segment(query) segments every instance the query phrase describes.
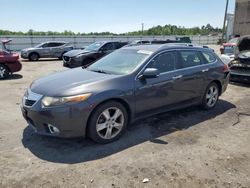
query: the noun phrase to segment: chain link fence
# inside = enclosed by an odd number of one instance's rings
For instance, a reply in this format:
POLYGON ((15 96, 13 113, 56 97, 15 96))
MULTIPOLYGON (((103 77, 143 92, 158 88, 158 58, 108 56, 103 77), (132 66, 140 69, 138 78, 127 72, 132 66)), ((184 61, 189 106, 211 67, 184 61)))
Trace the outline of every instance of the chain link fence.
MULTIPOLYGON (((62 41, 70 43, 75 47, 73 48, 81 48, 86 46, 94 42, 99 41, 119 41, 130 42, 136 40, 159 40, 174 39, 177 37, 183 37, 181 36, 173 36, 175 35, 167 36, 12 36, 6 35, 8 36, 0 36, 0 40, 7 39, 12 39, 12 43, 8 44, 8 48, 11 50, 18 51, 25 48, 32 47, 43 42, 50 41, 62 41)), ((196 44, 206 45, 217 44, 218 42, 221 38, 221 36, 202 36, 196 35, 198 36, 184 36, 186 37, 190 37, 191 41, 196 44)))

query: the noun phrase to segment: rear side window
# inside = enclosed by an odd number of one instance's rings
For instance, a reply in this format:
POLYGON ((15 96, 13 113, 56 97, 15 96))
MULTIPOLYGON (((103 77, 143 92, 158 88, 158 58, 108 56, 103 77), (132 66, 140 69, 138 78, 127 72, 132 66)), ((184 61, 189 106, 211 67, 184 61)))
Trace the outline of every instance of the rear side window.
POLYGON ((182 63, 182 68, 192 67, 195 66, 202 65, 203 63, 201 54, 197 51, 193 51, 189 50, 191 51, 187 50, 189 51, 180 51, 180 59, 182 63))
POLYGON ((166 52, 162 53, 157 56, 149 63, 148 68, 154 68, 158 69, 160 73, 163 73, 175 70, 176 53, 175 51, 169 51, 171 52, 166 52))
POLYGON ((204 57, 206 61, 206 63, 212 63, 216 61, 217 60, 213 53, 209 52, 201 52, 204 57))
POLYGON ((48 43, 48 47, 56 47, 64 45, 61 43, 48 43))
POLYGON ((129 43, 123 42, 117 42, 119 43, 115 43, 115 48, 118 49, 128 44, 129 43))

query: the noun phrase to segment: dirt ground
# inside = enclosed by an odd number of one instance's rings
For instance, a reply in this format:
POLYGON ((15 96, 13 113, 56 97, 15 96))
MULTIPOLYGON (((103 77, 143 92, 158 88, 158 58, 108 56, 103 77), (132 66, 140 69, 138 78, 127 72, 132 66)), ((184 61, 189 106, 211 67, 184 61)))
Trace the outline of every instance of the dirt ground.
POLYGON ((98 145, 87 139, 80 138, 67 140, 38 136, 27 125, 21 114, 20 103, 25 90, 35 78, 66 69, 62 67, 62 62, 56 60, 50 61, 45 60, 37 62, 23 61, 23 70, 17 74, 12 75, 9 79, 0 81, 0 129, 0 187, 104 187, 157 187, 200 188, 207 187, 250 188, 250 85, 230 84, 227 90, 220 99, 216 108, 210 111, 203 111, 196 107, 181 110, 152 117, 131 125, 120 140, 106 145, 98 145), (143 183, 146 177, 148 182, 143 183))

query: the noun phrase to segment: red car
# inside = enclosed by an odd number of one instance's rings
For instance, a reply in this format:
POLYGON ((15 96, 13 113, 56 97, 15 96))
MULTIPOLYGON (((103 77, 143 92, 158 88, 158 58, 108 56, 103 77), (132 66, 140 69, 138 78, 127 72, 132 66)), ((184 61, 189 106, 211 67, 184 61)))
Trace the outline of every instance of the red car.
POLYGON ((6 44, 10 42, 12 40, 3 40, 2 43, 2 49, 0 49, 0 79, 3 79, 7 77, 14 72, 16 72, 20 71, 22 67, 21 63, 19 59, 19 54, 17 53, 12 53, 6 48, 6 44))
POLYGON ((223 43, 220 49, 221 54, 233 54, 234 52, 235 47, 236 47, 239 40, 239 38, 234 38, 225 43, 223 43))

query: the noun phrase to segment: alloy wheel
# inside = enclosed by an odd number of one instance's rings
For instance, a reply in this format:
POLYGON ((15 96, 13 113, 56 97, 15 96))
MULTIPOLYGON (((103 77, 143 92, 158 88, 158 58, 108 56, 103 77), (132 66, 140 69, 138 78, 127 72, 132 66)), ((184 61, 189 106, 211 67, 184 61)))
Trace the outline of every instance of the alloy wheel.
POLYGON ((215 106, 216 103, 218 99, 219 91, 218 93, 218 88, 214 85, 212 85, 207 91, 206 95, 206 99, 207 107, 208 105, 211 109, 211 107, 215 106))
POLYGON ((0 67, 0 78, 4 78, 6 70, 4 67, 0 67))
POLYGON ((3 65, 0 65, 0 79, 3 79, 7 77, 9 73, 8 69, 3 65))
POLYGON ((96 130, 99 136, 103 139, 111 139, 117 136, 121 131, 124 125, 124 116, 123 111, 116 107, 110 107, 102 112, 99 116, 96 123, 96 130))

